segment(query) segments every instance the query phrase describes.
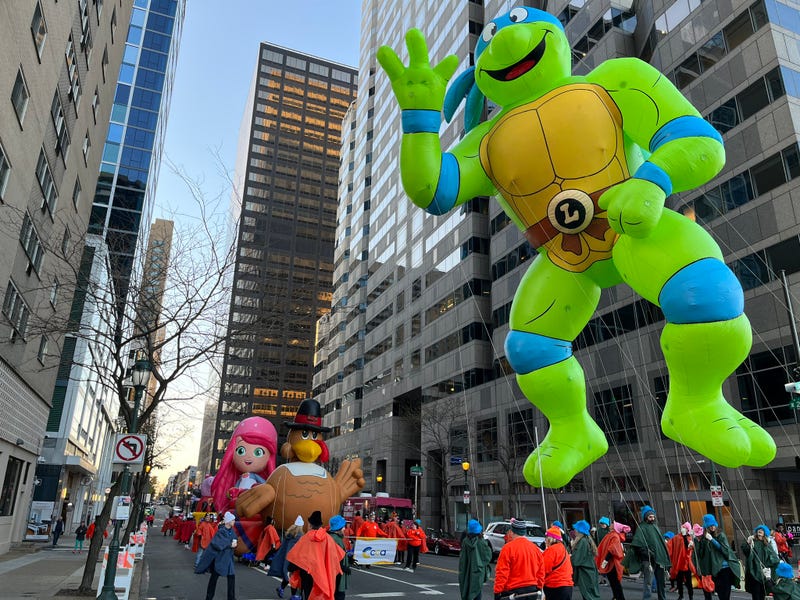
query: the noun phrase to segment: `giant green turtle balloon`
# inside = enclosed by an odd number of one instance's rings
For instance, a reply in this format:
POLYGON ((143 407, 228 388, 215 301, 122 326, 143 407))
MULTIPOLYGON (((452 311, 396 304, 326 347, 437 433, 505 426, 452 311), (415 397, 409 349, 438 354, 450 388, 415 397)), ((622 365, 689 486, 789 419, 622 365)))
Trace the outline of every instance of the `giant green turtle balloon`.
POLYGON ((606 437, 587 411, 584 374, 572 351, 572 343, 597 308, 601 289, 624 283, 663 311, 666 321, 660 340, 671 380, 661 422, 663 432, 670 438, 727 467, 767 465, 775 456, 775 443, 765 431, 730 405, 722 395, 722 383, 747 356, 753 341, 741 287, 711 236, 692 220, 664 206, 668 195, 696 188, 711 180, 725 164, 722 138, 663 74, 635 57, 607 60, 584 77, 572 76, 569 44, 560 21, 544 11, 520 6, 486 24, 475 48, 475 64, 447 85, 458 67, 458 58, 450 55, 432 67, 423 33, 413 28, 406 35, 410 63, 406 66, 389 46, 379 48, 377 58, 390 80, 402 115, 401 178, 406 193, 416 205, 437 216, 477 196, 493 195, 539 254, 523 276, 512 303, 505 353, 523 393, 550 420, 548 434, 524 463, 524 476, 531 485, 559 488, 607 451, 606 437), (465 99, 465 136, 447 152, 442 150, 439 135, 442 110, 449 121, 465 99), (481 121, 485 98, 499 107, 489 120, 481 121))

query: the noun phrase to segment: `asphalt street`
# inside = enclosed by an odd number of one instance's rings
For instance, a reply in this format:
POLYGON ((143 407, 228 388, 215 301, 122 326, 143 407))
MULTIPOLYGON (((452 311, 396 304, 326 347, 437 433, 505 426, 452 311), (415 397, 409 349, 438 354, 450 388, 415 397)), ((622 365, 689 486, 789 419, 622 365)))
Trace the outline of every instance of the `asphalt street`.
MULTIPOLYGON (((406 572, 395 566, 373 566, 369 569, 354 569, 346 598, 376 599, 411 598, 423 596, 436 596, 446 599, 458 599, 458 557, 427 554, 421 557, 420 565, 414 573, 406 572)), ((145 569, 140 592, 140 600, 179 600, 204 598, 209 575, 195 575, 193 571, 194 555, 181 544, 169 537, 164 537, 160 532, 163 515, 159 514, 146 546, 144 559, 145 569)), ((242 600, 277 599, 275 590, 279 582, 260 569, 237 564, 236 571, 237 599, 242 600)), ((625 579, 623 585, 627 600, 642 600, 642 587, 638 581, 625 579)), ((226 580, 220 577, 215 598, 226 598, 226 580)), ((607 586, 600 586, 601 600, 612 600, 611 589, 607 586)), ((750 595, 742 592, 733 592, 732 600, 750 600, 750 595)), ((492 580, 484 588, 484 598, 492 599, 492 580)), ((677 593, 667 593, 667 600, 677 600, 677 593)), ((695 590, 694 599, 703 600, 702 592, 695 590)), ((576 588, 572 600, 582 600, 576 588)))

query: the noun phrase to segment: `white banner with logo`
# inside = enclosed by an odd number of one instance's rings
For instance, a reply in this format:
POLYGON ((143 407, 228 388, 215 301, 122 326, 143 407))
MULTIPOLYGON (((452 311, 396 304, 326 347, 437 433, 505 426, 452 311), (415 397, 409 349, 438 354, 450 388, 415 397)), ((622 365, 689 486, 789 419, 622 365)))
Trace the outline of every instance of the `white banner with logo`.
POLYGON ((357 563, 362 565, 367 564, 374 564, 393 563, 396 552, 397 543, 397 539, 387 538, 356 538, 354 545, 354 557, 357 563))

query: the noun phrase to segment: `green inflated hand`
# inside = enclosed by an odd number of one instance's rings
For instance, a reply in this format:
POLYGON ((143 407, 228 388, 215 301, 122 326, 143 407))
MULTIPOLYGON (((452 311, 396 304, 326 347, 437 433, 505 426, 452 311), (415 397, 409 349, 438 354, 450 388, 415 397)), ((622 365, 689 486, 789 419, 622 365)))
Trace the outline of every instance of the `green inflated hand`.
POLYGON ((660 220, 664 207, 665 195, 661 188, 647 180, 633 178, 614 186, 603 194, 598 201, 599 208, 607 210, 607 219, 613 230, 620 234, 626 234, 636 238, 644 238, 648 236, 660 220))
POLYGON ((449 55, 434 67, 430 65, 427 46, 422 32, 417 29, 410 29, 406 35, 406 42, 409 52, 409 64, 407 68, 391 47, 383 46, 377 50, 377 60, 388 76, 401 109, 416 109, 441 110, 447 84, 458 66, 458 56, 449 55))

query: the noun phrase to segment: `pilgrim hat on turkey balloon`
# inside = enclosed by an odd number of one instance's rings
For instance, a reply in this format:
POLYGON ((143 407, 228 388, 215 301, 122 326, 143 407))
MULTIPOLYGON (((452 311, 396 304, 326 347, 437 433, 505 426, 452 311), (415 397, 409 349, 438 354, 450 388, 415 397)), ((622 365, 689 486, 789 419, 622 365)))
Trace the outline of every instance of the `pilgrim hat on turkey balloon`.
POLYGON ((332 431, 332 428, 323 426, 322 423, 321 408, 318 401, 311 399, 306 399, 301 402, 294 420, 290 422, 289 421, 283 422, 291 430, 300 429, 326 433, 332 431))
POLYGON ((321 450, 317 460, 324 463, 329 461, 329 452, 321 434, 331 432, 331 428, 322 425, 321 409, 318 400, 308 399, 301 402, 293 422, 283 422, 290 430, 287 440, 287 443, 291 449, 287 454, 282 453, 285 457, 306 462, 318 456, 316 452, 311 454, 300 451, 300 446, 314 443, 320 446, 321 450), (308 458, 303 458, 304 454, 308 458))

